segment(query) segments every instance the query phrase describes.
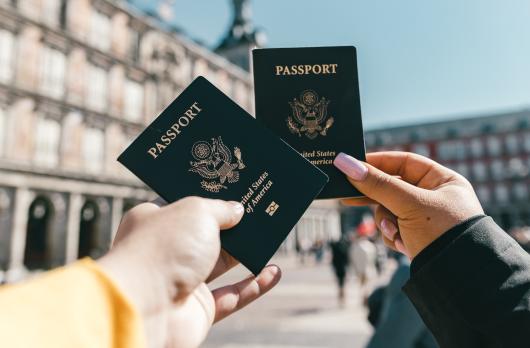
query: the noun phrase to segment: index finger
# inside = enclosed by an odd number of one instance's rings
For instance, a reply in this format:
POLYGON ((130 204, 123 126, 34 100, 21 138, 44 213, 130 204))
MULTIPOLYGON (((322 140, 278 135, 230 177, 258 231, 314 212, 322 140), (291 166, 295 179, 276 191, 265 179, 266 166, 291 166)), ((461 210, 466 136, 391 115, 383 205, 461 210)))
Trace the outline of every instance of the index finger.
POLYGON ((386 151, 384 152, 367 153, 366 158, 366 162, 386 173, 392 175, 396 175, 401 177, 401 179, 415 186, 426 189, 431 189, 436 187, 441 183, 447 181, 447 178, 456 175, 453 171, 426 157, 414 153, 395 151, 386 151))

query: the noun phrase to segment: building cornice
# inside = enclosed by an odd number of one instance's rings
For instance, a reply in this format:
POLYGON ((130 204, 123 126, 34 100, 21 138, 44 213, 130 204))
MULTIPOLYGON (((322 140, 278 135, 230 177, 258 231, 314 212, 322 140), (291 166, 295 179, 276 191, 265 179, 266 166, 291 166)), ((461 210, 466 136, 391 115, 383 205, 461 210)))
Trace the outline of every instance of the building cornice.
MULTIPOLYGON (((136 21, 141 21, 145 26, 145 31, 152 30, 164 35, 169 39, 182 46, 197 58, 203 58, 216 68, 224 70, 249 85, 253 84, 249 73, 221 56, 194 42, 187 37, 181 34, 171 32, 159 25, 155 20, 148 17, 139 11, 131 11, 131 5, 126 3, 109 1, 110 0, 99 0, 105 2, 116 10, 123 12, 136 21)), ((140 71, 147 75, 152 75, 149 71, 132 60, 112 53, 101 50, 77 38, 66 30, 57 29, 46 24, 23 15, 14 9, 9 7, 0 7, 0 16, 7 15, 10 19, 20 23, 29 23, 43 30, 44 34, 49 34, 65 38, 72 43, 94 52, 98 55, 102 56, 109 60, 140 71)))
POLYGON ((84 191, 83 185, 89 185, 91 182, 99 185, 107 185, 113 187, 121 187, 148 192, 150 191, 145 184, 132 178, 121 178, 100 173, 89 174, 79 171, 67 170, 55 168, 47 168, 25 164, 3 159, 0 163, 0 186, 4 185, 13 186, 21 186, 22 182, 18 179, 22 176, 34 178, 36 180, 45 180, 48 182, 57 182, 57 186, 53 186, 60 191, 63 186, 62 182, 75 182, 81 184, 79 191, 84 191))
POLYGON ((121 1, 101 0, 109 3, 118 10, 125 12, 128 16, 133 17, 137 20, 140 20, 147 26, 145 27, 162 33, 170 39, 183 46, 196 55, 206 59, 220 69, 223 69, 234 75, 248 84, 252 84, 252 80, 249 72, 232 63, 228 60, 212 51, 208 48, 200 45, 196 43, 189 38, 182 34, 168 31, 167 29, 158 24, 156 20, 150 18, 127 2, 121 1))

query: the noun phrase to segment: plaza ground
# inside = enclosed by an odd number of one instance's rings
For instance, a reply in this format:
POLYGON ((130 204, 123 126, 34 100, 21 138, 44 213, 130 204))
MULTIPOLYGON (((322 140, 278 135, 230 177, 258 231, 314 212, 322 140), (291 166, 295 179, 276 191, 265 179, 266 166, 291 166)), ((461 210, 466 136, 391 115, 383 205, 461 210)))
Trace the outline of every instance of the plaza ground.
MULTIPOLYGON (((348 280, 346 307, 341 308, 338 304, 336 294, 336 284, 330 264, 326 260, 317 265, 312 262, 301 265, 296 258, 279 257, 271 261, 282 268, 283 276, 277 287, 255 303, 214 326, 202 348, 299 348, 303 347, 316 348, 363 348, 371 334, 372 329, 366 318, 366 311, 363 306, 359 290, 353 277, 348 280)), ((250 273, 240 266, 213 283, 212 287, 224 285, 241 279, 250 273)))

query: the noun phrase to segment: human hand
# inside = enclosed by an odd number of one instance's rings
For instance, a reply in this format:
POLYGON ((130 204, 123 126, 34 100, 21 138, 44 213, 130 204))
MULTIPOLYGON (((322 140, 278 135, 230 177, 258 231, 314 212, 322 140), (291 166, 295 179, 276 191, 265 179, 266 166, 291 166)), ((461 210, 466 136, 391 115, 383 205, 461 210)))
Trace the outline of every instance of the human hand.
POLYGON ((452 227, 478 214, 483 214, 483 210, 470 183, 461 175, 425 157, 412 153, 391 151, 367 154, 367 161, 363 162, 343 153, 339 154, 333 164, 348 176, 348 181, 367 197, 344 199, 343 204, 355 206, 376 204, 375 216, 376 224, 381 231, 386 245, 413 258, 423 249, 452 227))
POLYGON ((259 297, 277 284, 282 274, 277 266, 267 266, 258 277, 251 276, 235 284, 211 291, 205 285, 239 263, 220 248, 219 230, 234 227, 243 216, 243 208, 240 203, 189 197, 163 207, 153 203, 143 203, 128 211, 122 220, 112 250, 98 261, 103 270, 117 283, 120 288, 136 306, 143 318, 148 347, 197 347, 204 339, 212 324, 231 314, 259 297))

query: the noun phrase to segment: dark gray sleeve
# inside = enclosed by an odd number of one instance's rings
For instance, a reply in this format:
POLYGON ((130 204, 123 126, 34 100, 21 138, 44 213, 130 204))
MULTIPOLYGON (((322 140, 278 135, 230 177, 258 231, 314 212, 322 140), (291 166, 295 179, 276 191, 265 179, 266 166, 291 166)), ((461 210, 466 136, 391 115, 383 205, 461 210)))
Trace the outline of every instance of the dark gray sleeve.
POLYGON ((530 347, 530 256, 489 217, 480 217, 469 223, 459 225, 449 231, 454 237, 435 253, 425 249, 425 254, 431 254, 428 259, 423 261, 421 267, 412 272, 411 278, 405 286, 404 290, 439 343, 441 347, 530 347))
POLYGON ((367 348, 409 347, 415 347, 416 344, 425 333, 426 329, 424 324, 412 304, 402 291, 400 291, 400 287, 405 283, 409 276, 409 267, 400 267, 394 275, 387 289, 387 295, 384 300, 389 302, 384 304, 385 309, 375 330, 374 334, 368 343, 367 348))

